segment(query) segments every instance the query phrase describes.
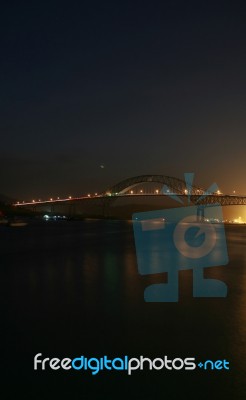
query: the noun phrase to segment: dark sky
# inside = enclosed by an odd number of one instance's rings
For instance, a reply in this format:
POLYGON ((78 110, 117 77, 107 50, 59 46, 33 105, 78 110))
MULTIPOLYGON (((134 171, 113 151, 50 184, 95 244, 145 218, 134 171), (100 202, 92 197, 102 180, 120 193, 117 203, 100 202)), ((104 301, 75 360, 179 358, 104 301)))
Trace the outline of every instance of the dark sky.
POLYGON ((95 1, 5 2, 1 4, 0 23, 0 38, 1 60, 0 66, 1 138, 0 163, 1 179, 0 192, 21 199, 69 195, 80 195, 89 191, 100 191, 124 178, 144 174, 161 174, 182 177, 184 172, 196 172, 196 185, 205 186, 216 181, 223 192, 246 193, 245 169, 246 165, 246 2, 204 1, 115 1, 95 1))

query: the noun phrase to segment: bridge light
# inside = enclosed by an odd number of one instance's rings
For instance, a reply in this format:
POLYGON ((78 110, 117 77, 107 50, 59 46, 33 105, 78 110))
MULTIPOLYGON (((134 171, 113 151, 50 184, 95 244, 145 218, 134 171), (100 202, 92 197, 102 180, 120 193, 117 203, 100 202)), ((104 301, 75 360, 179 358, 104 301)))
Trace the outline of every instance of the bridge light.
POLYGON ((95 196, 97 196, 97 193, 95 193, 95 196))
POLYGON ((42 199, 37 200, 40 202, 41 200, 42 199))
POLYGON ((60 198, 61 197, 57 197, 58 201, 60 198))
POLYGON ((185 188, 184 192, 187 196, 188 193, 188 190, 186 189, 185 188))
POLYGON ((18 204, 20 204, 19 200, 17 203, 18 204))
POLYGON ((72 196, 69 196, 69 199, 72 199, 72 196))
POLYGON ((216 194, 217 193, 219 196, 221 194, 220 190, 217 190, 216 194))
POLYGON ((133 194, 133 191, 131 189, 130 193, 133 194))
POLYGON ((159 192, 159 190, 157 189, 155 191, 157 195, 159 192))
POLYGON ((53 201, 53 198, 50 198, 50 201, 53 201))
POLYGON ((140 193, 143 193, 143 190, 140 190, 140 193))
POLYGON ((90 197, 92 195, 89 194, 86 196, 90 197))
POLYGON ((33 203, 35 203, 35 200, 32 200, 33 203))

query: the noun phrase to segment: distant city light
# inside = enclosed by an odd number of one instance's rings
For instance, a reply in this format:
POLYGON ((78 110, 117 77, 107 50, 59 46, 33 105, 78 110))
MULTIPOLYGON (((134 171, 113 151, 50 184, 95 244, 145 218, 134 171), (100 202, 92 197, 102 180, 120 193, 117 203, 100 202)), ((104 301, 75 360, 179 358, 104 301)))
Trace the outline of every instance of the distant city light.
POLYGON ((235 218, 233 222, 235 223, 242 224, 244 223, 244 222, 241 217, 240 215, 236 220, 235 218))

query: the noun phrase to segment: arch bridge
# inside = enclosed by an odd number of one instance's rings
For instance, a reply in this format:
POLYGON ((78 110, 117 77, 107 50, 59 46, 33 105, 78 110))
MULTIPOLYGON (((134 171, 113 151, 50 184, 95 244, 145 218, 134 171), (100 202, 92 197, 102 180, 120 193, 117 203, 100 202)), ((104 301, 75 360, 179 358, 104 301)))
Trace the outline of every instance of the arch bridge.
POLYGON ((104 207, 113 203, 117 200, 118 197, 127 197, 132 196, 133 199, 140 196, 150 195, 155 196, 166 196, 174 194, 177 196, 182 196, 183 199, 189 195, 192 203, 199 205, 219 204, 223 206, 236 205, 246 205, 246 196, 230 195, 226 195, 215 193, 210 193, 201 188, 194 185, 188 194, 186 183, 184 180, 178 178, 162 175, 142 175, 129 178, 124 180, 109 188, 105 191, 99 194, 91 195, 86 195, 79 197, 59 198, 57 199, 41 200, 29 202, 19 202, 15 204, 15 206, 31 208, 36 210, 43 205, 49 205, 52 207, 59 204, 66 204, 72 207, 77 203, 89 204, 93 203, 98 204, 98 201, 104 207), (134 193, 131 189, 142 183, 145 184, 150 184, 157 183, 167 187, 170 189, 170 193, 161 191, 157 191, 147 194, 142 191, 139 191, 143 193, 134 193), (129 191, 133 192, 129 195, 129 191))
MULTIPOLYGON (((101 194, 101 196, 122 196, 126 195, 128 191, 132 189, 138 185, 142 183, 158 183, 167 186, 171 191, 179 196, 187 196, 188 194, 186 182, 183 180, 178 178, 162 175, 142 175, 129 178, 122 181, 113 186, 101 194)), ((219 204, 223 206, 234 205, 246 205, 246 196, 230 195, 226 195, 215 193, 210 193, 200 187, 193 186, 189 193, 191 202, 193 203, 206 205, 211 204, 219 204)), ((164 193, 153 193, 153 195, 161 195, 164 193)), ((132 194, 132 196, 137 196, 140 194, 132 194)), ((169 195, 166 192, 165 195, 169 195)))

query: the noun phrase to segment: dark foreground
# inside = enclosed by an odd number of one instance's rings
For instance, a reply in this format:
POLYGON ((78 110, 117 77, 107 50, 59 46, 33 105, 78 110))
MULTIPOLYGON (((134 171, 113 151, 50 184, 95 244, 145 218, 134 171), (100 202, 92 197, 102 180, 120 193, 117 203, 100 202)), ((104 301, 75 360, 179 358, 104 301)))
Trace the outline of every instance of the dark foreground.
POLYGON ((206 276, 221 279, 228 285, 228 297, 224 299, 192 299, 192 271, 180 272, 180 303, 145 303, 143 299, 144 288, 151 283, 160 282, 163 277, 143 277, 138 274, 131 222, 107 221, 67 221, 54 223, 43 223, 20 228, 0 227, 1 325, 2 346, 1 355, 2 382, 1 389, 7 389, 4 399, 95 399, 216 399, 245 399, 246 388, 246 226, 228 226, 226 229, 230 261, 228 266, 211 268, 206 272, 206 276), (126 371, 110 372, 99 372, 95 377, 88 371, 33 371, 33 359, 36 353, 42 353, 43 357, 73 358, 81 355, 99 357, 106 355, 110 357, 137 357, 141 355, 154 358, 166 355, 172 358, 196 357, 197 361, 227 359, 230 363, 230 370, 208 371, 197 369, 193 371, 138 371, 129 376, 126 371))

